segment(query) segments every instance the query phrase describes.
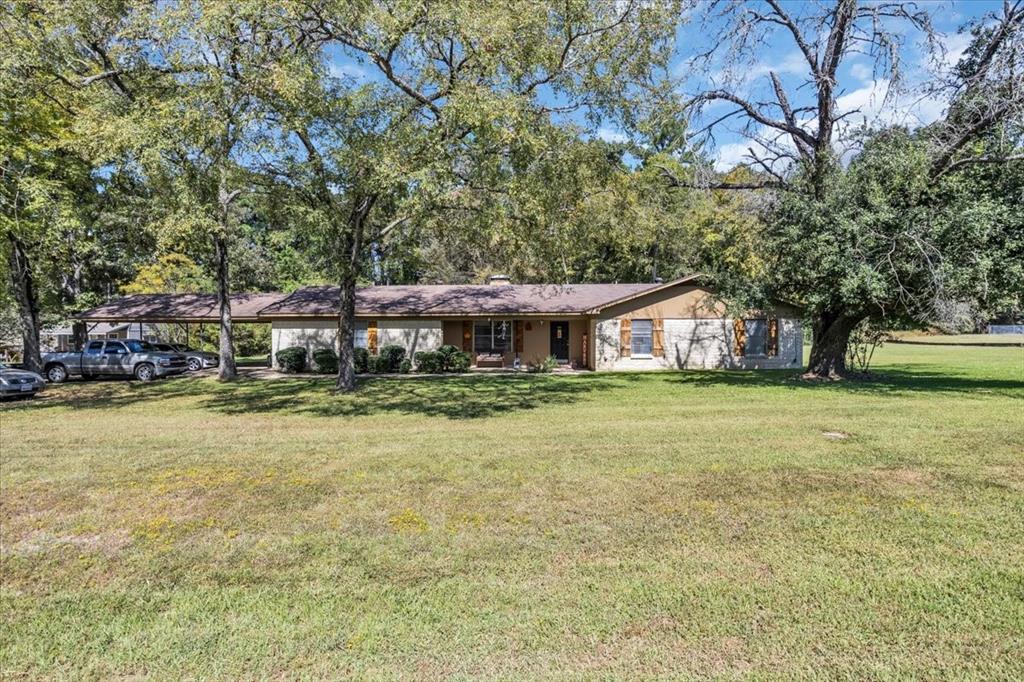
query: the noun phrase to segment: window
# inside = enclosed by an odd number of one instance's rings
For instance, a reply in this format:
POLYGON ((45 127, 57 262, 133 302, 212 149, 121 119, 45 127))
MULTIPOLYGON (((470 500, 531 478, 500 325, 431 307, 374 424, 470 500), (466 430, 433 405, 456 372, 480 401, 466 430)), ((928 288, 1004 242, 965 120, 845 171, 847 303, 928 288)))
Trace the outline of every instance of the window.
POLYGON ((653 327, 652 320, 632 320, 631 327, 631 355, 649 356, 652 352, 652 341, 653 327))
POLYGON ((148 352, 153 350, 152 345, 148 342, 134 339, 130 339, 125 342, 132 352, 148 352))
POLYGON ((105 355, 110 355, 127 354, 127 350, 123 344, 118 342, 108 342, 105 347, 103 351, 105 355))
POLYGON ((744 321, 745 337, 745 355, 752 356, 765 356, 767 344, 767 321, 764 319, 748 319, 744 321))
POLYGON ((354 338, 354 348, 368 348, 368 325, 367 321, 355 321, 354 338))
POLYGON ((474 325, 474 349, 475 353, 504 354, 512 347, 512 323, 508 321, 476 321, 474 325))
POLYGON ((97 355, 102 354, 104 343, 103 341, 93 341, 88 344, 86 354, 97 355))

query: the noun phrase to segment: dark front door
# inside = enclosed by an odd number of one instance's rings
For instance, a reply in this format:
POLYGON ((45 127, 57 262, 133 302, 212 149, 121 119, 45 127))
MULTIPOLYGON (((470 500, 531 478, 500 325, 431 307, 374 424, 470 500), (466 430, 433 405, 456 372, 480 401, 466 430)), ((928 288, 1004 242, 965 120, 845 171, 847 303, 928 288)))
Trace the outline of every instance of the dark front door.
POLYGON ((560 361, 565 362, 569 362, 569 323, 564 321, 550 323, 550 354, 560 361))

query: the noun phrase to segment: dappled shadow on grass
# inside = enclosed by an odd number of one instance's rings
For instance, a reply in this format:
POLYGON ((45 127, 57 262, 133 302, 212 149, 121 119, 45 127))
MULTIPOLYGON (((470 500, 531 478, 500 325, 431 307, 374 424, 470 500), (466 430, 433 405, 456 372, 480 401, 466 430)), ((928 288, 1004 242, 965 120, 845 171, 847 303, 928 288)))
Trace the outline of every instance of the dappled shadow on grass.
POLYGON ((75 409, 102 409, 121 408, 145 402, 193 398, 199 408, 230 415, 264 413, 322 416, 366 416, 392 413, 444 417, 451 419, 476 419, 549 405, 565 405, 579 401, 591 393, 608 389, 613 382, 596 375, 576 377, 498 376, 463 375, 450 377, 398 377, 361 380, 353 394, 340 394, 333 391, 334 380, 329 378, 241 379, 225 384, 211 379, 179 378, 146 384, 131 382, 75 383, 53 388, 24 409, 56 407, 75 409))
POLYGON ((788 371, 706 371, 682 372, 675 375, 674 379, 683 385, 701 387, 727 386, 749 388, 775 386, 800 391, 837 392, 866 395, 886 395, 920 393, 956 393, 986 395, 996 395, 1024 399, 1024 380, 1011 377, 1003 378, 980 377, 953 373, 950 368, 924 365, 887 367, 870 375, 867 380, 811 381, 801 379, 799 374, 788 371))

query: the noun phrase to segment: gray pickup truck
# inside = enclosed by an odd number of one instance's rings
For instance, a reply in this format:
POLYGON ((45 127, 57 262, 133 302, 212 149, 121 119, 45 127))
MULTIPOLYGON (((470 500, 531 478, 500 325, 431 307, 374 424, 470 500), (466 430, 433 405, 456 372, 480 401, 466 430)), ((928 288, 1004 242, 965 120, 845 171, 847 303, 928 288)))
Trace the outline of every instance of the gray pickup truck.
POLYGON ((183 354, 157 351, 149 342, 134 339, 116 340, 93 340, 88 342, 83 352, 46 353, 42 357, 45 377, 52 383, 60 383, 71 377, 79 376, 85 378, 100 376, 114 376, 133 377, 141 381, 149 381, 155 378, 183 373, 187 370, 187 360, 183 354))

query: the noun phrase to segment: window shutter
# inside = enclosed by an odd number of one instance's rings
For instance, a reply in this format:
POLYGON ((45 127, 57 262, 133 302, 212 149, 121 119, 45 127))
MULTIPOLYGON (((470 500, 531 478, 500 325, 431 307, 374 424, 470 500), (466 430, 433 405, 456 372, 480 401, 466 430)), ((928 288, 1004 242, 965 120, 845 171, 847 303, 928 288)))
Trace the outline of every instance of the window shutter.
POLYGON ((515 323, 515 353, 523 353, 524 345, 524 322, 518 319, 515 323))
POLYGON ((368 352, 371 354, 377 354, 378 346, 378 337, 377 320, 370 320, 367 324, 367 338, 368 352))
POLYGON ((462 350, 465 352, 469 352, 472 350, 473 324, 471 320, 464 320, 462 324, 462 350))
POLYGON ((775 357, 778 353, 778 320, 775 318, 770 318, 767 323, 767 333, 766 354, 770 357, 775 357))
POLYGON ((627 319, 622 319, 620 322, 620 353, 621 357, 630 357, 631 353, 631 320, 627 319))
POLYGON ((736 356, 741 357, 745 355, 745 341, 746 339, 745 324, 743 319, 734 319, 733 323, 734 329, 734 341, 733 354, 736 356))
POLYGON ((664 343, 663 320, 659 318, 652 320, 652 356, 657 357, 664 357, 664 343))

